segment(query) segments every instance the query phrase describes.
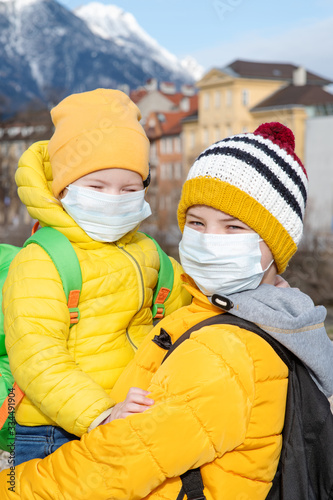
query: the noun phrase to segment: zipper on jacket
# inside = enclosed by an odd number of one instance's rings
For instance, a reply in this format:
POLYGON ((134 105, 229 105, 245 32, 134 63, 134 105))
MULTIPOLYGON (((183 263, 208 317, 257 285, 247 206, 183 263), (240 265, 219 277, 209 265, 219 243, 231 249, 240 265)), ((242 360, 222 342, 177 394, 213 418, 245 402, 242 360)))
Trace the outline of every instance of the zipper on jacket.
MULTIPOLYGON (((136 259, 126 250, 123 247, 116 245, 118 249, 124 252, 132 262, 133 262, 138 274, 139 278, 139 287, 141 284, 141 296, 142 296, 140 304, 136 314, 142 309, 144 302, 144 281, 142 271, 140 266, 136 259)), ((126 330, 126 336, 127 338, 134 350, 137 350, 138 348, 131 338, 127 329, 126 330)))
POLYGON ((126 329, 126 337, 131 345, 134 351, 137 351, 138 349, 138 348, 134 343, 131 338, 129 334, 128 329, 126 329))

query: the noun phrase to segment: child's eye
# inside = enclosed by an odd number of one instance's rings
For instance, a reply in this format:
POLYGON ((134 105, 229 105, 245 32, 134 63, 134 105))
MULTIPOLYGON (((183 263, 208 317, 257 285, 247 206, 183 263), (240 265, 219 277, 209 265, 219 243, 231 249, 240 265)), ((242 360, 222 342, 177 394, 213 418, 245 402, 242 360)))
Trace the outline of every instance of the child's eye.
POLYGON ((187 221, 188 226, 189 225, 198 226, 203 226, 203 223, 201 221, 191 220, 192 221, 187 221))
POLYGON ((248 228, 242 227, 244 226, 236 225, 229 225, 228 228, 229 230, 234 231, 235 231, 239 232, 248 231, 248 228))
POLYGON ((142 190, 141 186, 127 186, 129 187, 124 187, 123 186, 122 191, 126 193, 135 192, 142 190))

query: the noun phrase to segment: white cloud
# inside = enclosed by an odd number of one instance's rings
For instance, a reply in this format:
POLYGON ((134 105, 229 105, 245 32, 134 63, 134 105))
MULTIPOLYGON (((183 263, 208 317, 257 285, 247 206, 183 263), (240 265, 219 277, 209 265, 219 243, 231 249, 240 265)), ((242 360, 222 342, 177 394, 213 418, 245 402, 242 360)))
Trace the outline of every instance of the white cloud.
POLYGON ((243 59, 267 62, 273 61, 291 63, 304 66, 309 70, 333 80, 333 45, 332 41, 333 25, 333 17, 315 23, 310 20, 290 30, 266 38, 258 33, 248 32, 244 35, 212 47, 208 47, 192 54, 206 69, 213 67, 222 67, 236 59, 243 59))

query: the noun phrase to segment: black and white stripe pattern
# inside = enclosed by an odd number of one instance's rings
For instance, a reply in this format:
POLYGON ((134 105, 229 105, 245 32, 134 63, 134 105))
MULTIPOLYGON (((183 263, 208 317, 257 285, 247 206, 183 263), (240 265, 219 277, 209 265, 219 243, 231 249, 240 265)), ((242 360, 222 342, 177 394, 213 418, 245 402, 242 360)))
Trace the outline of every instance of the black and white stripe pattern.
POLYGON ((240 134, 218 142, 206 149, 196 160, 188 175, 188 179, 200 177, 212 177, 235 186, 253 198, 270 212, 284 227, 297 244, 302 234, 303 219, 307 195, 307 177, 299 162, 285 150, 278 145, 260 135, 248 134, 240 134))

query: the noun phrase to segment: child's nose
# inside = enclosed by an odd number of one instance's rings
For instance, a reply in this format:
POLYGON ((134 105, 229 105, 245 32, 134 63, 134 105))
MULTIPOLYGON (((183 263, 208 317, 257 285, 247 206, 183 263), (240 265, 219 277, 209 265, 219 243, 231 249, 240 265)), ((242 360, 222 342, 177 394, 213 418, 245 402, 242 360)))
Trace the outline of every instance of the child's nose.
POLYGON ((216 225, 207 225, 204 232, 208 234, 227 234, 227 232, 226 228, 216 225))
POLYGON ((121 189, 117 187, 109 187, 105 188, 104 192, 111 195, 120 195, 121 193, 121 189))

